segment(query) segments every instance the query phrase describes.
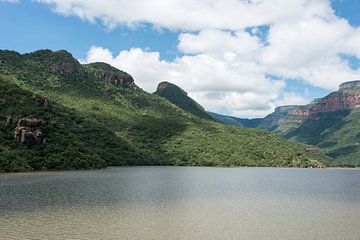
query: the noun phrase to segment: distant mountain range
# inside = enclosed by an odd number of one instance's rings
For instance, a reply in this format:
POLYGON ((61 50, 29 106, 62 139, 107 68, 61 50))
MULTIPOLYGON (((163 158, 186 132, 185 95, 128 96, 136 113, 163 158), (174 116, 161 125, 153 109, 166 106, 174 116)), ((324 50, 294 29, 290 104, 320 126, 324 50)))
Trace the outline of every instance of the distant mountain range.
POLYGON ((316 99, 307 105, 295 106, 283 106, 276 108, 275 112, 262 119, 257 119, 251 120, 231 117, 214 114, 210 115, 224 123, 238 125, 245 127, 252 127, 264 129, 278 134, 288 139, 317 146, 325 150, 328 155, 336 160, 333 164, 338 164, 346 166, 360 166, 360 81, 351 81, 343 83, 339 86, 339 90, 331 93, 323 98, 316 99))
POLYGON ((287 141, 276 135, 260 129, 250 129, 224 125, 205 112, 201 106, 187 96, 185 91, 169 83, 161 83, 155 95, 141 90, 130 75, 104 63, 80 64, 69 52, 42 50, 27 54, 22 54, 12 51, 1 50, 0 57, 0 172, 23 171, 53 169, 89 169, 110 166, 141 165, 231 166, 315 167, 321 167, 332 162, 332 158, 327 156, 317 147, 287 141))

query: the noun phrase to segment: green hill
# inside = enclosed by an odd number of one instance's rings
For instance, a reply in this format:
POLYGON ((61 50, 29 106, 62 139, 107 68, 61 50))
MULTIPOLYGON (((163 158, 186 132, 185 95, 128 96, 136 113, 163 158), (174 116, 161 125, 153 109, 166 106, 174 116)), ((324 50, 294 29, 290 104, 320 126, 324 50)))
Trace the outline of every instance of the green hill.
POLYGON ((357 109, 352 111, 341 111, 324 113, 318 114, 318 118, 311 118, 306 120, 296 129, 284 135, 288 139, 315 145, 323 149, 326 154, 335 159, 330 165, 337 166, 360 166, 360 113, 357 109))
POLYGON ((80 169, 99 168, 108 166, 137 165, 243 166, 294 166, 298 167, 321 166, 319 162, 329 160, 318 148, 286 141, 277 136, 262 130, 237 128, 200 118, 179 108, 162 97, 142 91, 134 82, 131 76, 104 63, 82 65, 66 51, 51 52, 47 49, 28 54, 21 54, 11 51, 0 51, 0 171, 20 171, 50 169, 80 169))
POLYGON ((188 96, 187 92, 182 89, 179 87, 171 83, 167 82, 161 82, 158 86, 156 91, 154 94, 158 95, 165 98, 171 102, 185 111, 188 112, 192 113, 192 114, 201 118, 211 120, 216 120, 210 116, 204 109, 203 107, 194 100, 188 96))

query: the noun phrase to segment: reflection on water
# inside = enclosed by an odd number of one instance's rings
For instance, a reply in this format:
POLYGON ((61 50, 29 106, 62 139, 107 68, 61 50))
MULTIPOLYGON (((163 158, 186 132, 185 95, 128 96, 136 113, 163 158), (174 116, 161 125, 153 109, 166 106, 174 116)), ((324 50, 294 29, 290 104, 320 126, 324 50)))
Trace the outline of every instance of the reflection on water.
POLYGON ((324 170, 306 169, 239 168, 231 169, 209 168, 165 167, 132 167, 130 168, 112 168, 96 171, 68 172, 50 172, 0 175, 0 239, 146 239, 269 239, 319 239, 360 240, 360 170, 328 169, 324 170))

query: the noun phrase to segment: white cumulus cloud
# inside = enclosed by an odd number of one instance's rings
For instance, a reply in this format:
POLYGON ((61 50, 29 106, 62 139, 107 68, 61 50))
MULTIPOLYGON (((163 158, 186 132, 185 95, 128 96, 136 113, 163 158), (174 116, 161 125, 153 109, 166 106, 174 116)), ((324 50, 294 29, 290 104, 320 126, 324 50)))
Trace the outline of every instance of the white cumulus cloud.
POLYGON ((184 55, 171 61, 161 60, 160 52, 150 52, 143 49, 133 48, 114 54, 107 49, 95 46, 88 51, 86 62, 103 61, 128 72, 134 76, 138 85, 148 91, 154 91, 159 81, 170 81, 189 91, 190 95, 210 110, 216 111, 225 108, 237 116, 259 116, 269 113, 278 105, 304 103, 309 100, 295 92, 286 92, 286 84, 293 79, 302 80, 311 85, 328 89, 335 89, 339 83, 360 78, 360 70, 351 68, 348 61, 340 56, 345 54, 360 58, 360 28, 352 26, 345 20, 335 15, 330 0, 168 0, 109 0, 105 1, 91 0, 34 0, 39 3, 47 4, 56 12, 66 16, 73 15, 90 22, 101 22, 106 28, 111 29, 121 26, 135 27, 144 24, 150 24, 157 29, 164 28, 179 32, 178 50, 184 55), (275 81, 269 78, 270 74, 284 80, 275 81))

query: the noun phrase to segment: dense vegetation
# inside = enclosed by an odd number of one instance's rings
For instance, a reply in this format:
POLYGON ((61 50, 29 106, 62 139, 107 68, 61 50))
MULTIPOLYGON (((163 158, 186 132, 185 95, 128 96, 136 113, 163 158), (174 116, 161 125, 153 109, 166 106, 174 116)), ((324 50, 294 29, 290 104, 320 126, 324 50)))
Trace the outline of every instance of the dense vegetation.
POLYGON ((0 171, 19 171, 49 169, 84 169, 105 167, 109 165, 193 165, 216 166, 287 166, 306 167, 319 165, 319 161, 327 161, 326 157, 316 148, 286 141, 279 137, 261 130, 232 127, 199 118, 179 108, 162 97, 144 92, 133 83, 130 75, 102 63, 82 65, 66 51, 53 52, 48 50, 43 50, 23 55, 10 51, 0 51, 0 171), (9 117, 16 119, 32 116, 44 120, 40 128, 45 133, 46 144, 28 146, 14 141, 14 131, 17 121, 8 121, 9 117), (41 103, 36 99, 48 99, 49 104, 48 108, 41 103))
POLYGON ((286 138, 300 142, 316 145, 324 150, 324 152, 334 159, 336 160, 327 163, 331 166, 338 166, 349 167, 360 166, 360 113, 357 109, 352 111, 346 111, 332 112, 319 114, 318 118, 307 120, 297 128, 295 130, 291 131, 284 135, 286 138))

